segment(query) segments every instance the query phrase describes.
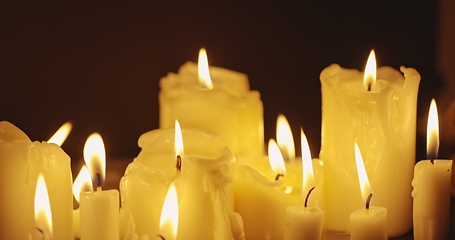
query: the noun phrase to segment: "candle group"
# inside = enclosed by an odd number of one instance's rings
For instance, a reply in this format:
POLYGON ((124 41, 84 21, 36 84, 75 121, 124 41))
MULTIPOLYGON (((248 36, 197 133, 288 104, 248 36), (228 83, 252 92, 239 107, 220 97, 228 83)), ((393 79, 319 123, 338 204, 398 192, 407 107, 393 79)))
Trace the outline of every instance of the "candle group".
MULTIPOLYGON (((322 96, 322 144, 319 159, 312 159, 308 142, 302 127, 300 131, 301 157, 296 157, 292 132, 284 115, 278 115, 276 141, 270 138, 266 155, 264 150, 263 105, 258 91, 250 90, 248 79, 245 74, 209 65, 205 49, 201 49, 198 64, 187 62, 175 73, 170 73, 160 80, 160 128, 142 134, 137 141, 141 151, 128 166, 117 190, 103 190, 106 172, 106 157, 103 140, 98 133, 90 135, 84 147, 84 158, 86 162, 71 187, 70 157, 59 147, 70 131, 57 133, 47 142, 32 142, 27 135, 9 122, 0 122, 0 181, 5 197, 0 198, 1 220, 15 227, 0 230, 0 238, 11 239, 135 239, 213 239, 217 240, 272 239, 322 239, 324 235, 350 235, 351 240, 374 239, 381 240, 402 235, 410 231, 413 225, 414 239, 447 239, 450 219, 450 192, 452 161, 437 159, 438 140, 436 103, 431 102, 429 124, 436 122, 436 127, 428 127, 428 159, 415 163, 415 137, 417 94, 421 75, 414 69, 401 67, 400 72, 388 67, 377 68, 373 50, 370 54, 363 73, 333 64, 323 70, 320 76, 322 96), (79 205, 73 210, 71 191, 79 205)), ((69 122, 64 128, 71 129, 69 122)))

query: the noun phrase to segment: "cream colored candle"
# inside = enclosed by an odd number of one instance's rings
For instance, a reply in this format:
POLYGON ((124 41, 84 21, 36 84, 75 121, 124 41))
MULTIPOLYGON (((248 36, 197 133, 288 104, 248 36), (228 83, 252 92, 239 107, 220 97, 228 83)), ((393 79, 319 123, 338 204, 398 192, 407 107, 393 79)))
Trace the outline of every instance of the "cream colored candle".
POLYGON ((80 232, 82 240, 107 240, 120 239, 119 232, 119 192, 116 190, 111 190, 103 191, 101 188, 104 182, 105 176, 106 160, 103 140, 98 133, 94 133, 88 138, 84 147, 84 158, 97 188, 94 192, 80 192, 80 232))
POLYGON ((450 218, 450 186, 451 180, 452 160, 446 160, 436 159, 439 146, 439 136, 438 117, 436 103, 433 98, 430 107, 427 130, 427 152, 431 160, 422 160, 417 163, 414 170, 414 178, 412 182, 414 189, 412 193, 414 201, 413 209, 414 239, 419 240, 443 240, 448 239, 450 218))
MULTIPOLYGON (((79 172, 73 184, 73 195, 77 203, 81 202, 80 201, 80 193, 83 192, 92 192, 93 190, 92 180, 88 168, 84 165, 79 172)), ((77 207, 73 212, 73 224, 74 236, 76 239, 80 239, 80 213, 79 206, 77 206, 77 207)))
POLYGON ((371 188, 365 168, 361 153, 357 144, 355 144, 355 153, 356 163, 362 199, 366 203, 364 208, 359 209, 350 214, 350 240, 388 240, 387 233, 387 209, 383 207, 371 206, 370 208, 370 201, 373 196, 371 188))
POLYGON ((176 171, 176 155, 174 147, 175 137, 175 129, 158 129, 143 134, 139 139, 139 145, 142 149, 140 153, 128 167, 120 183, 122 202, 122 219, 126 213, 130 213, 134 222, 137 236, 155 236, 159 231, 159 220, 165 196, 171 182, 175 184, 177 190, 179 205, 179 223, 178 238, 185 239, 230 239, 234 237, 229 227, 239 225, 239 221, 232 218, 233 204, 232 180, 233 172, 230 165, 234 163, 235 158, 231 151, 227 148, 220 136, 206 131, 193 129, 182 129, 184 150, 181 154, 181 171, 176 171), (204 221, 195 221, 196 218, 204 221))
POLYGON ((301 239, 310 240, 320 240, 322 237, 323 219, 324 213, 320 208, 308 206, 308 199, 315 187, 315 183, 312 163, 310 151, 307 139, 302 129, 301 130, 301 140, 303 168, 302 186, 304 201, 303 205, 296 205, 288 206, 286 210, 287 222, 284 235, 284 240, 297 240, 301 239))
POLYGON ((353 168, 354 156, 352 149, 355 141, 364 147, 364 160, 371 184, 375 186, 375 203, 386 208, 388 217, 387 221, 389 237, 399 236, 408 232, 412 226, 412 209, 411 186, 412 174, 415 159, 416 109, 417 94, 420 80, 420 75, 415 69, 402 67, 400 69, 404 76, 397 71, 389 67, 380 67, 377 71, 377 79, 375 83, 369 74, 364 77, 365 83, 362 82, 362 73, 357 70, 343 69, 336 63, 322 70, 320 77, 322 88, 322 129, 320 158, 324 163, 324 193, 325 227, 328 231, 348 233, 350 213, 358 207, 358 191, 355 166, 353 168))
POLYGON ((161 90, 159 94, 160 116, 160 128, 170 128, 174 126, 174 120, 179 120, 182 127, 187 128, 198 128, 214 132, 222 136, 227 145, 235 155, 250 153, 262 154, 264 146, 263 107, 259 92, 250 90, 248 79, 245 74, 217 67, 209 67, 205 56, 205 63, 201 62, 202 56, 200 53, 199 67, 206 66, 206 72, 198 72, 198 65, 189 61, 179 69, 178 73, 170 73, 159 81, 161 90))
POLYGON ((3 121, 0 124, 0 185, 4 193, 0 199, 0 222, 9 224, 1 224, 0 231, 0 239, 27 239, 29 235, 34 235, 34 196, 38 175, 42 174, 46 182, 52 211, 53 227, 53 235, 54 239, 64 240, 74 239, 73 233, 72 212, 72 196, 71 185, 72 181, 70 163, 70 158, 60 147, 55 144, 50 144, 45 142, 31 141, 24 132, 9 122, 3 121))

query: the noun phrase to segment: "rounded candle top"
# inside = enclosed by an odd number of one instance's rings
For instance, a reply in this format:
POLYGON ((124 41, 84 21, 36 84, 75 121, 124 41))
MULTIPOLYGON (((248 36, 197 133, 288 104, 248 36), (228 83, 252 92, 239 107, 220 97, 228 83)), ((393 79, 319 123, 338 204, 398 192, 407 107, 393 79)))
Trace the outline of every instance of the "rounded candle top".
POLYGON ((20 129, 11 123, 7 121, 0 121, 0 143, 3 142, 10 142, 19 141, 19 140, 31 142, 30 138, 20 129))

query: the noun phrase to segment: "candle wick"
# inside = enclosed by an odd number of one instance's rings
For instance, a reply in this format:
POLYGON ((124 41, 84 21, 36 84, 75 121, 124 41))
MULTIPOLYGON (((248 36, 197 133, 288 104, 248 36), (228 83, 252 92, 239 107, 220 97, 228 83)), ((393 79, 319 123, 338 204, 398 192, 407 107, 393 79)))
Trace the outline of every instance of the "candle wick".
POLYGON ((280 173, 276 175, 275 180, 276 181, 280 180, 281 177, 285 177, 283 176, 285 175, 280 173))
POLYGON ((309 191, 307 195, 306 196, 304 204, 305 209, 307 206, 308 200, 310 195, 315 188, 315 186, 313 186, 309 191))
POLYGON ((368 210, 370 207, 370 202, 373 195, 371 192, 368 196, 368 197, 366 201, 366 209, 368 210))
POLYGON ((181 172, 182 162, 181 156, 179 155, 177 155, 176 160, 176 165, 175 165, 177 170, 181 172))
POLYGON ((97 185, 96 183, 97 187, 97 188, 101 188, 101 176, 99 171, 96 171, 97 185))
POLYGON ((371 91, 372 85, 371 83, 368 83, 367 90, 369 93, 371 91))
POLYGON ((162 235, 158 234, 157 235, 161 240, 165 240, 165 239, 162 235))

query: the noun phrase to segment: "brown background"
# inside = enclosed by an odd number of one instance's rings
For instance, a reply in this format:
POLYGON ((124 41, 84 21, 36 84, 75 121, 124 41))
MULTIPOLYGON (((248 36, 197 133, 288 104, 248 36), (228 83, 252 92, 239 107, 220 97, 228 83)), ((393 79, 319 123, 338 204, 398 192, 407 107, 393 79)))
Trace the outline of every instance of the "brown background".
MULTIPOLYGON (((34 140, 46 140, 63 123, 69 120, 74 123, 74 130, 63 147, 73 159, 80 159, 84 142, 91 132, 98 131, 104 136, 108 158, 131 158, 138 154, 137 140, 140 134, 158 127, 158 82, 160 78, 189 60, 196 61, 199 47, 207 47, 210 64, 248 73, 252 88, 261 92, 265 108, 265 139, 275 137, 275 117, 280 113, 287 115, 296 137, 301 124, 307 133, 314 158, 318 155, 320 144, 321 103, 319 74, 323 68, 336 62, 345 67, 362 69, 371 48, 375 49, 379 65, 389 65, 395 68, 403 65, 416 68, 422 76, 419 98, 419 117, 426 118, 430 99, 444 85, 436 65, 439 30, 439 6, 436 1, 406 1, 399 1, 287 1, 209 2, 187 1, 183 3, 152 2, 127 4, 119 3, 29 3, 14 1, 0 3, 0 119, 10 121, 22 129, 34 140)), ((424 137, 418 137, 417 159, 425 158, 424 137)), ((444 146, 445 158, 451 155, 450 146, 444 146)))

